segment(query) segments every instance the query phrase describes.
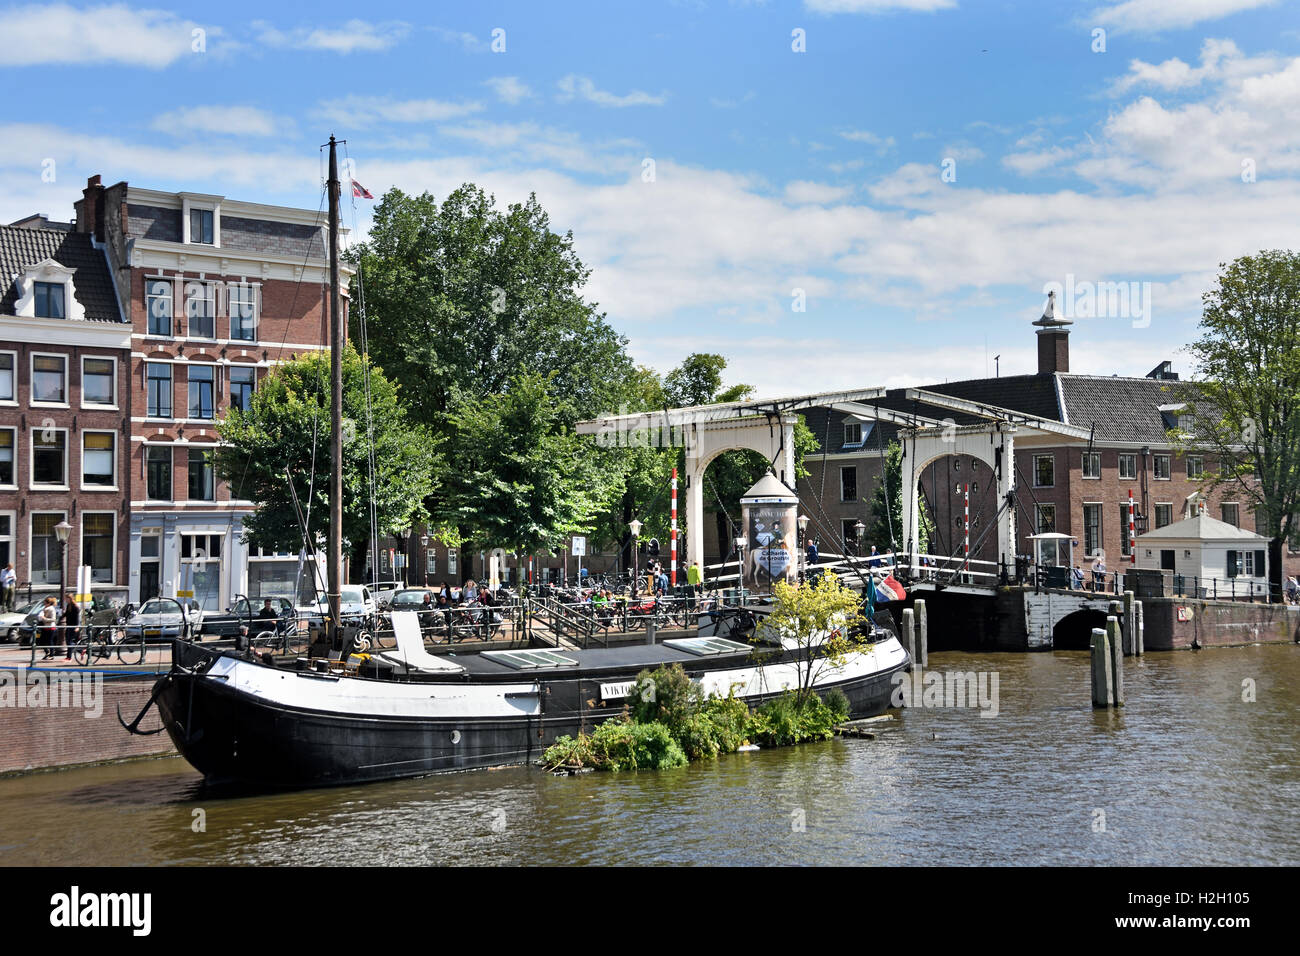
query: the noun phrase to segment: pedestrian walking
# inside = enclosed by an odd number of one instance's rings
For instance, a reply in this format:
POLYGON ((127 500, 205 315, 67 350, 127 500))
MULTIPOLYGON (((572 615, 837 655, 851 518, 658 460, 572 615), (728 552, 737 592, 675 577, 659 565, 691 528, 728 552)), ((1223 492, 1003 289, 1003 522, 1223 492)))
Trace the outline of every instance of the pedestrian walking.
POLYGON ((16 575, 11 562, 0 571, 0 607, 5 611, 12 611, 14 606, 16 585, 16 575))
POLYGON ((62 634, 63 638, 62 642, 65 649, 65 660, 71 660, 71 646, 78 642, 81 613, 78 604, 72 599, 72 595, 65 593, 62 620, 63 627, 62 634))
POLYGON ((37 643, 45 649, 42 660, 53 657, 59 616, 55 597, 51 595, 46 597, 38 615, 37 624, 39 635, 37 643))

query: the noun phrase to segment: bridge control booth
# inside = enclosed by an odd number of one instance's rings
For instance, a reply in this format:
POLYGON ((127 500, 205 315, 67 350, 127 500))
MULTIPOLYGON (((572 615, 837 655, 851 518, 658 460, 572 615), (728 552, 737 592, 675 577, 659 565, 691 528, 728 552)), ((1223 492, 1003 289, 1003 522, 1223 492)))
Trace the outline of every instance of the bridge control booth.
POLYGON ((1045 532, 1029 536, 1028 540, 1032 542, 1034 563, 1044 586, 1049 587, 1067 589, 1071 587, 1071 571, 1074 565, 1073 556, 1074 539, 1069 535, 1057 532, 1045 532))

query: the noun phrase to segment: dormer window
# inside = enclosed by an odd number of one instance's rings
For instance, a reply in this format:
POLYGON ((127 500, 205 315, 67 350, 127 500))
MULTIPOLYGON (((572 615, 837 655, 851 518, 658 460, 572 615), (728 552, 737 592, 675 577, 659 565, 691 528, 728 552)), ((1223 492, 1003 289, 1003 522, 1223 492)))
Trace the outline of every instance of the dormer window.
POLYGON ((190 210, 190 243, 214 244, 214 212, 210 209, 199 209, 195 208, 190 210))
POLYGON ((61 283, 36 281, 34 285, 34 299, 35 317, 46 318, 62 319, 66 318, 65 299, 65 285, 61 283))

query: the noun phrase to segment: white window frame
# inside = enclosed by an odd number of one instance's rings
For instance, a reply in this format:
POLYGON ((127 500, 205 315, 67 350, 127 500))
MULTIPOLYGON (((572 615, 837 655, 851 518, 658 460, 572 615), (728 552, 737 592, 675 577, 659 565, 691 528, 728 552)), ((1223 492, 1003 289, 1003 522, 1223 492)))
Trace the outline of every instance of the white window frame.
POLYGON ((1032 464, 1033 487, 1038 488, 1055 488, 1055 454, 1048 454, 1046 455, 1032 455, 1032 464), (1039 483, 1039 471, 1038 462, 1042 459, 1049 459, 1052 463, 1052 483, 1039 483))
POLYGON ((81 359, 81 408, 108 411, 114 411, 119 410, 118 397, 118 365, 116 357, 108 355, 92 354, 82 354, 81 359), (112 398, 111 404, 103 404, 86 401, 86 392, 85 387, 86 371, 86 360, 99 360, 111 362, 112 374, 111 394, 112 398))
POLYGON ((0 350, 0 356, 10 356, 12 362, 11 371, 11 384, 13 391, 13 397, 9 399, 0 398, 0 406, 8 406, 12 407, 18 405, 18 352, 15 350, 0 350))
POLYGON ((59 427, 47 429, 42 427, 30 427, 29 432, 29 488, 35 490, 53 490, 66 491, 70 490, 69 478, 70 462, 70 451, 69 446, 70 430, 66 427, 59 427), (64 482, 60 484, 51 484, 37 483, 34 478, 35 451, 37 446, 36 433, 47 430, 64 434, 64 452, 63 459, 64 482))
POLYGON ((199 198, 193 199, 182 195, 182 243, 202 246, 206 248, 221 248, 221 199, 205 199, 199 198), (193 242, 191 234, 191 210, 197 210, 212 211, 213 217, 213 240, 211 244, 193 242))
POLYGON ((18 486, 17 478, 19 471, 19 462, 20 458, 18 437, 19 435, 19 430, 17 426, 2 426, 0 431, 7 431, 13 433, 12 454, 12 463, 13 481, 8 484, 0 484, 0 489, 11 490, 16 490, 18 486))
POLYGON ((222 376, 220 371, 221 367, 218 363, 198 362, 187 362, 187 382, 185 411, 186 415, 185 420, 193 422, 215 422, 219 417, 219 397, 221 393, 222 376), (212 368, 212 416, 208 418, 196 418, 191 414, 190 397, 190 387, 193 381, 189 370, 198 367, 212 368))
POLYGON ((219 500, 219 484, 215 470, 215 459, 209 459, 208 467, 212 469, 212 483, 213 493, 211 498, 204 498, 196 499, 190 497, 190 469, 191 465, 190 456, 194 451, 202 451, 209 455, 214 455, 216 445, 192 444, 186 447, 186 476, 185 503, 211 504, 219 500))
MULTIPOLYGON (((142 456, 144 491, 144 500, 148 502, 170 502, 175 500, 175 446, 144 443, 142 456), (170 479, 169 484, 171 493, 165 498, 150 498, 149 493, 149 451, 156 448, 165 448, 170 456, 170 479)), ((187 456, 187 491, 188 495, 188 454, 187 456)))
POLYGON ((0 510, 0 518, 9 517, 9 534, 0 533, 0 542, 9 542, 9 561, 16 565, 18 535, 17 524, 18 512, 11 510, 0 510))
POLYGON ((1241 518, 1240 503, 1236 502, 1220 502, 1221 520, 1232 525, 1237 528, 1241 528, 1241 518), (1236 522, 1229 522, 1224 514, 1224 509, 1228 507, 1236 508, 1236 522))
POLYGON ((112 538, 110 550, 112 557, 110 564, 110 579, 106 581, 94 581, 92 576, 92 582, 95 587, 114 587, 118 584, 116 579, 117 565, 117 553, 118 515, 117 511, 92 510, 80 511, 78 546, 79 546, 79 564, 86 565, 85 530, 86 525, 84 518, 90 515, 107 515, 111 518, 112 538))
POLYGON ((1188 455, 1185 459, 1185 465, 1188 479, 1194 480, 1203 477, 1204 473, 1204 456, 1198 455, 1188 455), (1195 463, 1196 469, 1196 474, 1192 474, 1193 468, 1193 463, 1195 463))
POLYGON ((1052 533, 1057 531, 1059 527, 1059 523, 1057 519, 1057 507, 1055 502, 1040 502, 1035 504, 1034 519, 1035 529, 1035 533, 1052 533), (1050 508, 1052 515, 1052 527, 1051 532, 1044 532, 1042 529, 1042 514, 1044 508, 1050 508))
POLYGON ((163 275, 145 276, 145 308, 146 312, 145 335, 149 337, 175 337, 176 305, 175 296, 176 278, 163 275), (171 304, 167 318, 167 330, 164 334, 150 331, 150 322, 152 318, 152 300, 164 297, 151 293, 150 286, 154 283, 166 283, 168 290, 166 298, 171 304))
POLYGON ((1118 476, 1120 480, 1136 480, 1138 471, 1137 460, 1138 456, 1134 453, 1120 453, 1118 457, 1118 476), (1125 473, 1125 462, 1131 463, 1132 467, 1130 473, 1125 473))
POLYGON ((1083 501, 1082 505, 1081 518, 1082 534, 1081 536, 1084 540, 1084 556, 1094 555, 1104 550, 1104 513, 1105 507, 1104 502, 1090 501, 1083 501), (1097 534, 1097 547, 1091 550, 1087 549, 1088 521, 1088 508, 1096 508, 1098 519, 1096 524, 1097 534))
MULTIPOLYGON (((28 577, 31 582, 34 570, 32 562, 34 555, 34 520, 37 515, 60 515, 62 521, 68 521, 69 516, 66 509, 56 510, 39 509, 30 511, 28 515, 28 577)), ((33 589, 39 588, 44 589, 52 588, 56 589, 60 586, 56 583, 52 584, 48 583, 36 584, 32 582, 33 589)), ((55 547, 58 548, 57 535, 55 539, 55 547)), ((66 552, 63 553, 66 560, 66 552)))
POLYGON ((436 548, 426 548, 426 566, 425 573, 428 575, 437 575, 437 552, 436 548))
POLYGON ((226 312, 229 328, 229 341, 233 343, 256 343, 258 339, 258 329, 260 318, 260 284, 244 281, 229 284, 225 288, 226 312), (234 335, 236 330, 234 311, 236 305, 234 297, 236 290, 248 290, 251 294, 252 316, 252 338, 244 338, 234 335))
POLYGON ((1081 455, 1081 475, 1084 480, 1100 480, 1102 476, 1101 452, 1083 452, 1081 455), (1088 474, 1088 464, 1090 460, 1095 460, 1096 464, 1096 474, 1088 474))
POLYGON ((256 394, 258 383, 257 366, 244 363, 231 363, 226 368, 224 374, 218 372, 225 380, 226 387, 225 391, 228 398, 227 410, 235 407, 233 388, 235 384, 233 372, 237 370, 242 371, 246 370, 252 373, 253 379, 250 397, 250 405, 252 394, 256 394))
POLYGON ((844 436, 843 445, 854 447, 861 446, 864 442, 861 422, 843 422, 844 436), (850 437, 850 429, 856 429, 857 437, 852 439, 850 437))
POLYGON ((206 342, 218 342, 217 320, 218 316, 216 283, 203 278, 184 279, 182 290, 182 296, 184 315, 184 335, 187 340, 206 342), (190 303, 195 299, 191 294, 196 286, 203 290, 203 298, 210 306, 210 317, 212 333, 210 336, 196 334, 193 328, 194 317, 191 313, 190 303))
POLYGON ((1173 502, 1155 502, 1152 516, 1153 520, 1154 528, 1160 528, 1165 527, 1174 522, 1173 502), (1164 524, 1158 524, 1158 509, 1166 506, 1169 510, 1169 521, 1164 524))
POLYGON ((1153 480, 1168 481, 1172 480, 1172 455, 1164 454, 1166 455, 1153 455, 1153 480), (1162 458, 1165 462, 1165 468, 1166 474, 1162 477, 1159 473, 1159 463, 1162 458))
POLYGON ((82 440, 81 451, 80 486, 82 491, 91 492, 114 492, 119 490, 118 472, 119 468, 118 459, 119 446, 118 441, 118 433, 112 430, 104 429, 85 429, 81 431, 82 440), (87 484, 85 478, 86 436, 96 434, 106 434, 112 436, 113 443, 112 450, 112 480, 110 485, 87 484))
POLYGON ((447 575, 454 577, 458 574, 458 551, 455 549, 448 549, 447 561, 448 565, 447 575))
POLYGON ((32 352, 29 356, 29 406, 37 408, 70 408, 70 394, 71 388, 69 355, 65 353, 32 352), (35 359, 39 357, 51 357, 61 359, 63 363, 64 393, 64 402, 50 402, 34 400, 35 359))

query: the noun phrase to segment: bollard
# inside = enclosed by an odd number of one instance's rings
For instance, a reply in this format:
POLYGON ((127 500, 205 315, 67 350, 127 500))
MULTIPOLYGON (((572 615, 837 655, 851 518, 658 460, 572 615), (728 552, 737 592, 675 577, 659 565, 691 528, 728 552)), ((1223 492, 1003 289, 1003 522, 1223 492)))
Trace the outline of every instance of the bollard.
POLYGON ((921 666, 917 653, 914 613, 911 608, 903 610, 902 619, 903 641, 914 667, 921 666))
POLYGON ((653 612, 646 620, 646 639, 645 644, 654 646, 656 637, 656 626, 653 612))
POLYGON ((1119 620, 1114 617, 1107 617, 1107 635, 1111 656, 1112 680, 1112 695, 1115 707, 1124 707, 1123 654, 1121 630, 1119 620))
POLYGON ((1144 616, 1143 603, 1140 601, 1135 601, 1135 608, 1136 624, 1135 633, 1135 654, 1138 656, 1144 656, 1144 616))
POLYGON ((1133 656, 1136 652, 1135 648, 1136 618, 1134 609, 1135 601, 1135 593, 1131 590, 1126 590, 1123 595, 1123 625, 1122 629, 1123 651, 1123 656, 1133 656))
POLYGON ((917 599, 914 603, 917 637, 917 648, 921 667, 928 667, 928 624, 926 603, 924 599, 917 599))
POLYGON ((1093 628, 1091 640, 1091 681, 1093 705, 1095 709, 1109 708, 1113 705, 1112 683, 1112 671, 1110 665, 1110 655, 1106 631, 1099 628, 1093 628))

